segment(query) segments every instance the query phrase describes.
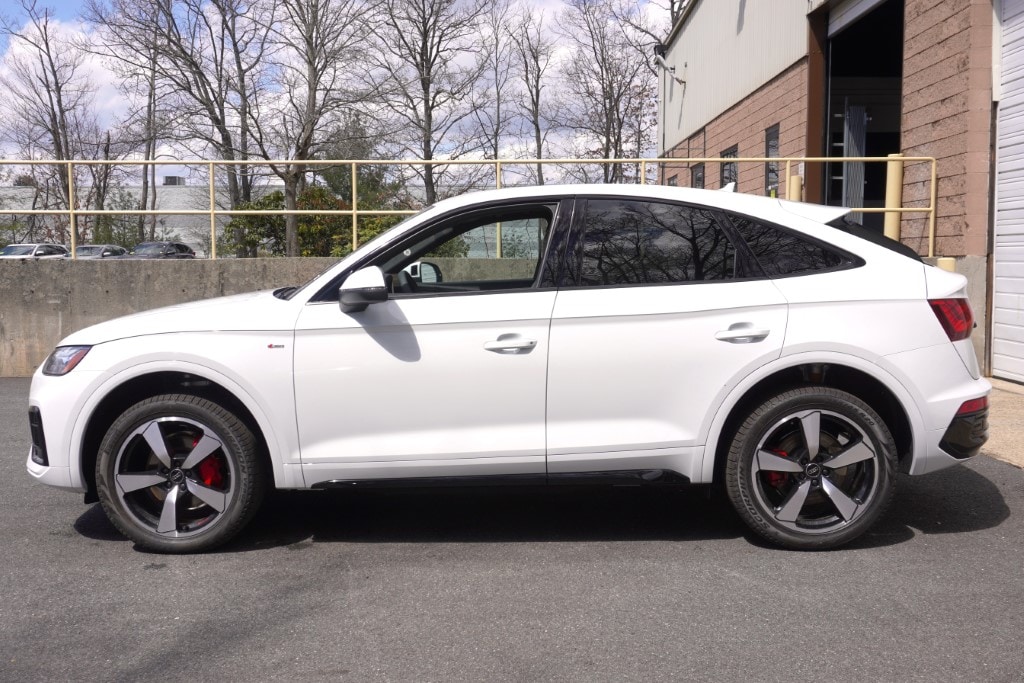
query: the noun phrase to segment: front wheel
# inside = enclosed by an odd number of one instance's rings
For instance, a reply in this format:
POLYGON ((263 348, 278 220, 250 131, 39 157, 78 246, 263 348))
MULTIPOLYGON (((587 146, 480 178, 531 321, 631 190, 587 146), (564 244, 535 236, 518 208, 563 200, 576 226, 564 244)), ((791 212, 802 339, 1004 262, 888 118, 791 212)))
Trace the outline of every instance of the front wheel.
POLYGON ((176 553, 206 551, 228 541, 252 518, 261 502, 265 486, 264 470, 251 430, 233 414, 211 401, 192 395, 160 395, 133 405, 114 422, 101 443, 96 472, 97 490, 103 509, 115 527, 140 546, 160 552, 176 553))
POLYGON ((896 446, 889 430, 877 413, 861 400, 845 391, 822 387, 806 387, 788 391, 769 398, 749 414, 738 429, 727 456, 726 485, 731 502, 743 520, 756 532, 777 545, 794 549, 822 549, 842 545, 861 535, 882 515, 893 495, 896 446))

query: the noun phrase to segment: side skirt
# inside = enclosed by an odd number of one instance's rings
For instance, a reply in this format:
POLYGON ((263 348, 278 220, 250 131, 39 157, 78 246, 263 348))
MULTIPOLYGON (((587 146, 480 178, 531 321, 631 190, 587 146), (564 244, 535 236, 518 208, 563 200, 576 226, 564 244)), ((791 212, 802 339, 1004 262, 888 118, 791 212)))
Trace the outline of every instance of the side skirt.
POLYGON ((541 474, 435 477, 349 480, 330 480, 313 484, 311 489, 368 489, 458 487, 527 486, 542 486, 546 485, 639 487, 644 486, 682 486, 690 483, 686 476, 670 470, 626 470, 622 471, 611 471, 541 474))

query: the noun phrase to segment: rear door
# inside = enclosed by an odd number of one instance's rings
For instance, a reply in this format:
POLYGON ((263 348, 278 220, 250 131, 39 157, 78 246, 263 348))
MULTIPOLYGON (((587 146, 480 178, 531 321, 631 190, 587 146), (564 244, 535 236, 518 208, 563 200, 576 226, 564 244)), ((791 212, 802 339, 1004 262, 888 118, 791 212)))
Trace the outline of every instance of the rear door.
POLYGON ((592 198, 579 200, 573 227, 574 242, 552 316, 548 378, 548 467, 550 473, 668 468, 690 477, 699 466, 712 409, 740 378, 780 355, 787 321, 785 298, 735 244, 728 224, 719 213, 702 207, 634 199, 592 198))

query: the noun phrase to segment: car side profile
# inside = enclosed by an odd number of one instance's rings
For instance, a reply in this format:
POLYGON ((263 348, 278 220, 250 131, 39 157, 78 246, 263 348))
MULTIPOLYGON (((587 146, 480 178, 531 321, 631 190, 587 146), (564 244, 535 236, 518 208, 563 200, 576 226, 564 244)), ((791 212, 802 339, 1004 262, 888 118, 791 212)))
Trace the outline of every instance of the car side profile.
POLYGON ((133 247, 124 258, 135 259, 195 259, 195 251, 186 244, 175 242, 144 242, 133 247))
POLYGON ((974 323, 962 276, 930 267, 900 245, 842 223, 848 209, 684 188, 608 185, 519 188, 471 194, 437 203, 369 242, 304 286, 208 300, 128 316, 75 332, 63 340, 32 378, 29 413, 33 442, 26 467, 37 480, 97 499, 115 526, 140 546, 163 552, 202 552, 228 541, 251 520, 267 490, 477 483, 721 484, 741 518, 762 537, 789 549, 836 547, 857 538, 881 517, 892 498, 896 472, 925 475, 976 455, 987 437, 988 391, 969 337, 974 323))
POLYGON ((24 244, 11 244, 0 248, 0 258, 7 259, 37 260, 44 259, 48 260, 53 259, 61 259, 69 256, 69 252, 64 245, 43 243, 28 243, 24 244))
POLYGON ((112 258, 121 257, 127 254, 128 250, 118 245, 104 244, 90 244, 86 245, 80 245, 75 248, 75 259, 80 260, 88 260, 112 258))

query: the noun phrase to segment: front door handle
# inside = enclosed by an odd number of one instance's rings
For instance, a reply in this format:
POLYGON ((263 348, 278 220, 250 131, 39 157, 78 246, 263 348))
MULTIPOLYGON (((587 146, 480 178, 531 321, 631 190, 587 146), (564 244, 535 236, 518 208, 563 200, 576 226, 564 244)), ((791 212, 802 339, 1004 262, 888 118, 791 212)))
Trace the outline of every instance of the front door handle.
POLYGON ((508 335, 500 335, 497 340, 490 341, 483 343, 483 349, 498 353, 527 353, 537 346, 537 340, 524 338, 517 335, 510 334, 508 335))
POLYGON ((756 343, 765 339, 770 333, 770 329, 760 329, 754 328, 753 324, 748 322, 731 324, 728 329, 720 331, 715 334, 715 338, 718 340, 736 344, 756 343))

